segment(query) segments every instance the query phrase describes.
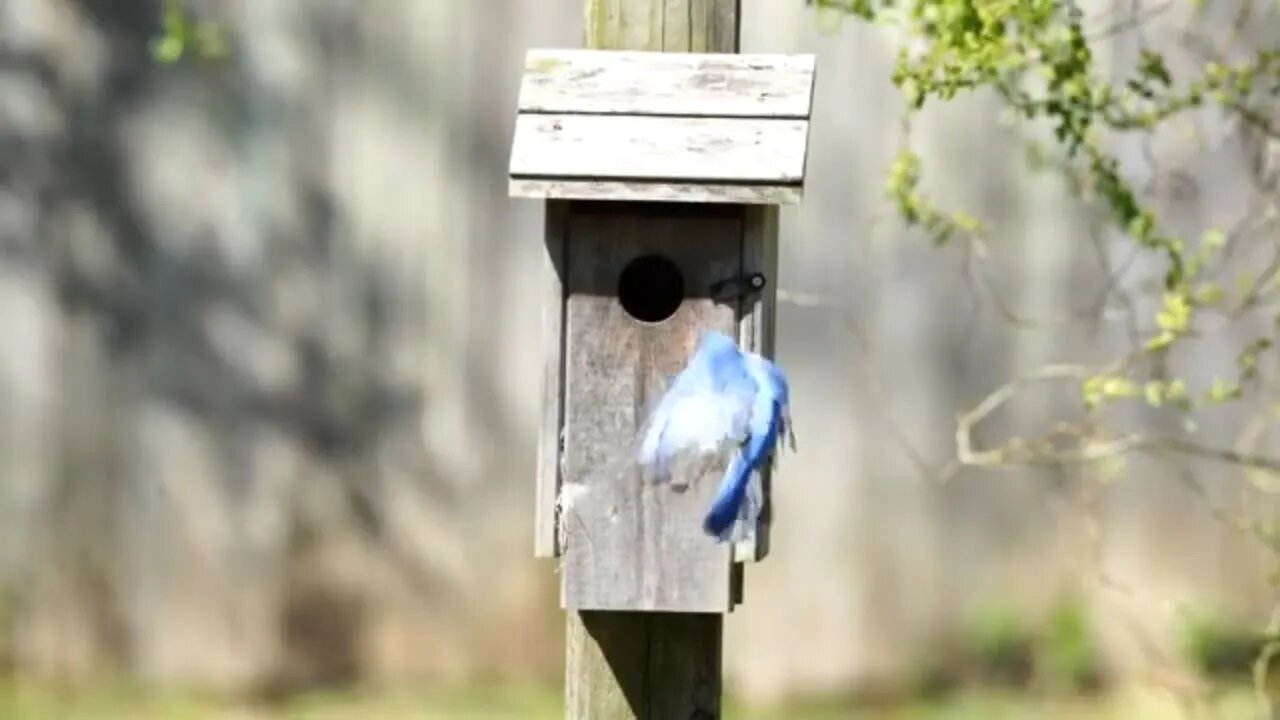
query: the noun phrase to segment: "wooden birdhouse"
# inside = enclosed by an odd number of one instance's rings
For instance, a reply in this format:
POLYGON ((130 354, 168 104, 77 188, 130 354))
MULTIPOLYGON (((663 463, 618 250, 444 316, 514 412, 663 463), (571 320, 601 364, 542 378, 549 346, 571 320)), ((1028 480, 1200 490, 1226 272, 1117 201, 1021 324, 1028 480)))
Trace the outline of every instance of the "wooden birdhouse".
POLYGON ((696 476, 684 468, 670 485, 647 482, 636 463, 639 431, 672 377, 685 364, 703 330, 714 328, 737 337, 741 346, 772 357, 778 247, 777 205, 798 203, 802 197, 815 66, 812 55, 708 54, 586 50, 532 50, 527 54, 510 163, 510 194, 545 200, 546 292, 544 311, 545 402, 538 455, 535 553, 560 559, 562 607, 577 610, 727 612, 741 600, 742 562, 761 560, 768 550, 769 484, 765 478, 765 510, 753 541, 734 546, 720 543, 702 531, 702 519, 725 465, 712 466, 696 476))

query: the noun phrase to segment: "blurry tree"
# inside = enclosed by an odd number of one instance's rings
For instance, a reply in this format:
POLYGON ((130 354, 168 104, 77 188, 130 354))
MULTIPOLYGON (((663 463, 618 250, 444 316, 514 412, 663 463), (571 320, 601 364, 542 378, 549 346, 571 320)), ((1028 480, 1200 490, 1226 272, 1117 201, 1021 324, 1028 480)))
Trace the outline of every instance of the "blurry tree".
MULTIPOLYGON (((1134 452, 1196 458, 1242 468, 1261 492, 1276 492, 1280 458, 1257 450, 1280 415, 1280 397, 1274 352, 1280 320, 1280 47, 1274 41, 1280 7, 1275 1, 1152 0, 1094 4, 1094 13, 1069 0, 807 0, 823 20, 855 17, 895 33, 899 48, 893 82, 905 99, 904 142, 887 178, 887 195, 906 224, 925 230, 939 245, 960 244, 979 267, 988 250, 981 220, 961 211, 942 208, 922 189, 927 170, 911 147, 910 122, 927 106, 970 93, 983 93, 998 102, 1004 120, 1027 130, 1026 157, 1035 167, 1059 172, 1080 204, 1110 225, 1103 257, 1118 254, 1139 257, 1158 270, 1155 277, 1124 281, 1125 269, 1103 260, 1106 288, 1092 319, 1125 317, 1126 350, 1095 364, 1053 364, 1009 381, 958 417, 955 456, 948 473, 963 467, 1046 466, 1101 461, 1102 472, 1115 471, 1126 454, 1134 452), (1143 141, 1188 127, 1177 123, 1195 116, 1223 133, 1208 144, 1238 143, 1249 192, 1225 224, 1188 229, 1169 207, 1157 207, 1151 185, 1117 149, 1136 136, 1143 141), (1048 432, 976 447, 975 429, 1031 382, 1078 382, 1080 402, 1074 417, 1058 418, 1048 432), (1235 372, 1196 379, 1176 362, 1180 352, 1191 358, 1194 348, 1232 348, 1235 372), (1205 439, 1199 425, 1207 418, 1220 431, 1222 405, 1237 405, 1243 418, 1230 444, 1205 439), (1150 42, 1141 29, 1158 15, 1182 17, 1176 32, 1162 34, 1165 44, 1150 42), (1112 44, 1122 33, 1137 46, 1131 62, 1112 44), (1127 422, 1137 411, 1147 423, 1127 422)), ((1280 555, 1280 535, 1272 525, 1229 518, 1280 555)), ((997 299, 1000 312, 1015 323, 1031 322, 997 299)), ((1144 149, 1149 170, 1165 159, 1148 147, 1144 149)), ((1258 662, 1263 665, 1278 648, 1268 647, 1258 662)))

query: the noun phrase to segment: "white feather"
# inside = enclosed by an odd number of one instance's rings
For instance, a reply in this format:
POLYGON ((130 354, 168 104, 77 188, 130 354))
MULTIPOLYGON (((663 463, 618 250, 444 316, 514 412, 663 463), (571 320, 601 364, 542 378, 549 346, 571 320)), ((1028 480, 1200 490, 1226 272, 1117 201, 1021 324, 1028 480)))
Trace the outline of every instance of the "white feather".
POLYGON ((678 398, 673 403, 661 444, 673 451, 692 449, 705 453, 717 451, 726 441, 737 443, 745 437, 750 408, 746 402, 737 402, 733 396, 709 393, 701 393, 678 398))
POLYGON ((749 400, 735 395, 703 391, 684 395, 674 394, 665 398, 651 418, 639 451, 639 462, 651 470, 661 479, 669 478, 671 465, 679 456, 692 455, 699 456, 718 455, 726 449, 737 445, 745 438, 750 409, 749 400))

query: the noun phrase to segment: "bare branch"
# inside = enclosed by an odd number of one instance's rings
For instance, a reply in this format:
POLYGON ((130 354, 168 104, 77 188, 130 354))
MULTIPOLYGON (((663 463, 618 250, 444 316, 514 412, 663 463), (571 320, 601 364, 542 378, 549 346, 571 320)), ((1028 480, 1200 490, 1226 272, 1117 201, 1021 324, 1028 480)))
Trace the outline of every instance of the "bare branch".
POLYGON ((1109 38, 1127 31, 1136 29, 1148 21, 1164 13, 1173 6, 1173 0, 1165 0, 1165 2, 1146 8, 1141 8, 1139 3, 1135 2, 1131 3, 1131 9, 1125 17, 1112 20, 1108 25, 1086 32, 1086 39, 1092 42, 1109 38))

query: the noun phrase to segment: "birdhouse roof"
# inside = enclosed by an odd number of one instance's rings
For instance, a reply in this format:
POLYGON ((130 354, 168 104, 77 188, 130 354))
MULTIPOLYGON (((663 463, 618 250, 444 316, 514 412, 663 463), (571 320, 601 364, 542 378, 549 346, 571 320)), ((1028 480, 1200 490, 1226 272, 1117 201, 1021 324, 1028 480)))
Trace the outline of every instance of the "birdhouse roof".
POLYGON ((785 204, 799 203, 803 189, 815 68, 814 55, 672 53, 625 51, 530 49, 521 85, 509 173, 511 195, 519 197, 785 204))

